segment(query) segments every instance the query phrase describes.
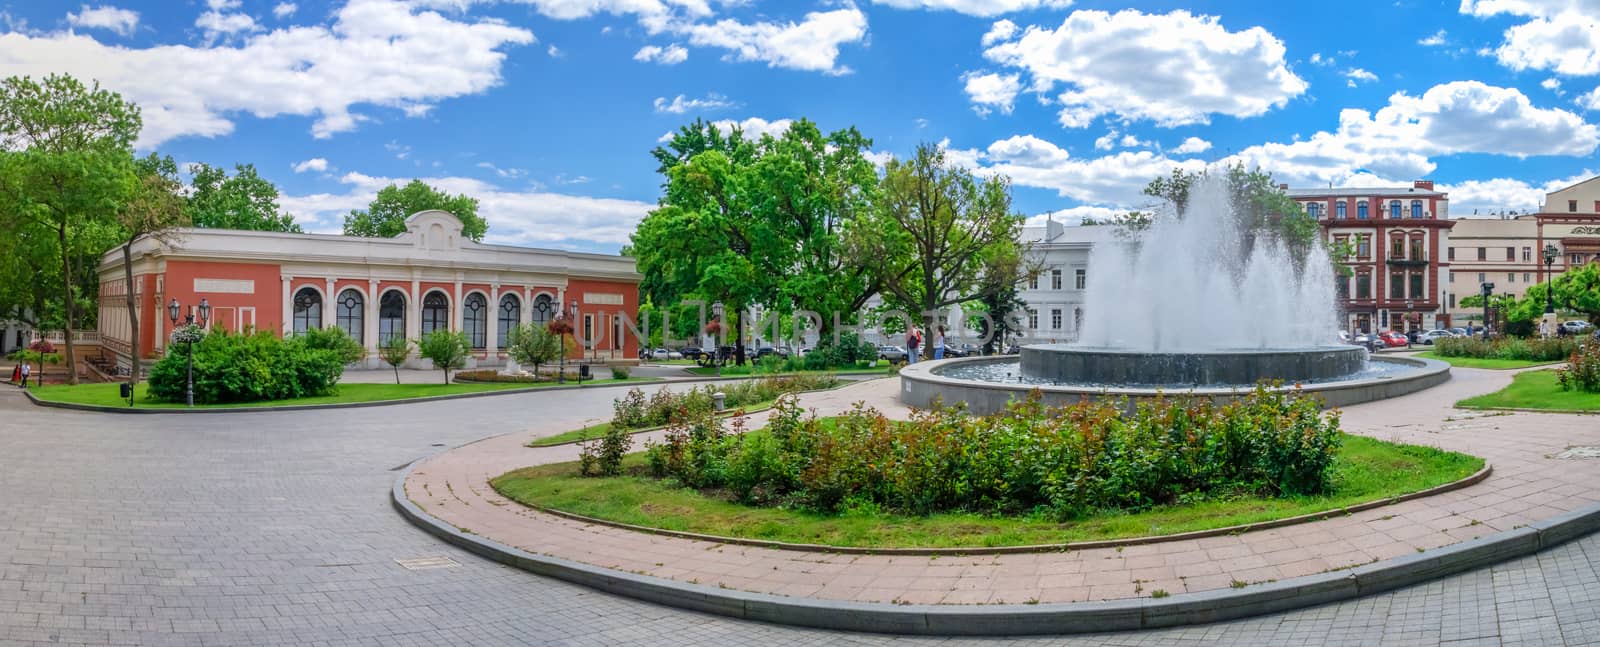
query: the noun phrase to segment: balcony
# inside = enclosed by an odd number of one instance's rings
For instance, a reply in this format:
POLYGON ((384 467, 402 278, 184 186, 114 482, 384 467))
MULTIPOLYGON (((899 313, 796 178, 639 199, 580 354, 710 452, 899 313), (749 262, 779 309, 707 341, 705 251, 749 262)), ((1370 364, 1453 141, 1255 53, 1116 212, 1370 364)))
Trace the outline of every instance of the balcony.
POLYGON ((1424 267, 1428 266, 1429 262, 1427 258, 1416 259, 1410 258, 1402 258, 1390 257, 1386 259, 1386 264, 1393 266, 1408 267, 1424 267))

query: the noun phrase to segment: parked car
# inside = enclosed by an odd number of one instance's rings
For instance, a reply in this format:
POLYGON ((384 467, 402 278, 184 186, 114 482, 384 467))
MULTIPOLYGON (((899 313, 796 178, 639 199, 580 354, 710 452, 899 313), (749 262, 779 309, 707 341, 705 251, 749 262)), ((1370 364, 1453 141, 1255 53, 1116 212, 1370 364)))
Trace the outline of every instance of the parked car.
POLYGON ((1432 345, 1439 339, 1456 337, 1453 333, 1448 330, 1442 329, 1436 329, 1423 332, 1419 335, 1419 343, 1423 345, 1432 345))
POLYGON ((1571 320, 1560 324, 1561 328, 1568 334, 1581 334, 1588 330, 1592 325, 1586 320, 1571 320))
POLYGON ((949 358, 964 357, 974 357, 982 354, 982 349, 978 345, 971 343, 961 343, 948 346, 945 351, 945 357, 949 358))
POLYGON ((1396 331, 1391 330, 1381 333, 1379 336, 1386 347, 1394 347, 1392 348, 1407 347, 1410 345, 1409 339, 1403 334, 1396 331))
POLYGON ((681 358, 698 360, 704 352, 699 346, 686 346, 680 350, 680 356, 681 358))
POLYGON ((786 359, 791 355, 787 350, 778 348, 768 345, 764 345, 755 349, 754 356, 757 360, 769 356, 775 356, 786 359))
POLYGON ((1386 345, 1375 335, 1363 332, 1359 332, 1349 339, 1349 343, 1367 348, 1369 350, 1374 351, 1382 348, 1386 345))
POLYGON ((894 362, 908 360, 908 354, 906 350, 900 346, 888 345, 880 345, 878 348, 878 358, 894 362))
POLYGON ((651 358, 657 361, 671 359, 680 359, 683 357, 681 353, 664 348, 656 348, 652 353, 651 358))

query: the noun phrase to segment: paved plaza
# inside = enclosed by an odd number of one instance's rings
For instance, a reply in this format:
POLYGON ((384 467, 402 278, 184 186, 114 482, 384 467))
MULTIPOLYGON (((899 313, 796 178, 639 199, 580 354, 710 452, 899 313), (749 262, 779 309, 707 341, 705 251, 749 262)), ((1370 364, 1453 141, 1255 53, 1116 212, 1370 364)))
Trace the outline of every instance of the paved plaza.
MULTIPOLYGON (((1088 645, 1229 644, 1584 644, 1600 642, 1600 537, 1591 536, 1530 557, 1385 594, 1288 613, 1164 631, 1019 640, 936 640, 825 632, 737 621, 614 597, 488 562, 446 545, 407 523, 390 506, 387 495, 399 468, 444 449, 496 434, 547 435, 607 417, 618 388, 531 393, 409 405, 319 411, 124 416, 32 407, 12 388, 0 389, 0 632, 0 644, 484 644, 760 644, 764 645, 1021 643, 1088 645)), ((1600 434, 1597 418, 1518 415, 1451 421, 1442 425, 1498 424, 1488 429, 1506 445, 1550 443, 1544 423, 1571 418, 1582 432, 1600 434)), ((1443 389, 1504 379, 1501 375, 1457 370, 1458 380, 1443 389)), ((1413 405, 1445 406, 1454 398, 1437 389, 1406 399, 1413 405)), ((1496 477, 1527 472, 1496 462, 1496 477)), ((1362 424, 1353 408, 1346 424, 1362 424)), ((1415 432, 1396 426, 1396 438, 1415 432)))

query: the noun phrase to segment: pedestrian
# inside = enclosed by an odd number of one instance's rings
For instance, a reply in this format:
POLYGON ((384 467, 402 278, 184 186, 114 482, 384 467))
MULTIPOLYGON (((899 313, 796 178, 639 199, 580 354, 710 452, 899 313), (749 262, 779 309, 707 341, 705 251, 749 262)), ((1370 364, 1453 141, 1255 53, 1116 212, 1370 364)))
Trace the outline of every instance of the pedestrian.
POLYGON ((26 389, 31 369, 31 365, 24 361, 20 367, 21 381, 21 386, 26 389))
POLYGON ((941 324, 936 327, 933 343, 934 355, 935 360, 943 359, 946 347, 945 330, 945 326, 941 324))
POLYGON ((907 364, 914 364, 918 355, 918 350, 921 343, 921 336, 920 331, 915 325, 908 327, 907 338, 907 364))
POLYGON ((1548 338, 1549 334, 1548 328, 1547 321, 1541 321, 1539 324, 1539 336, 1542 338, 1548 338))

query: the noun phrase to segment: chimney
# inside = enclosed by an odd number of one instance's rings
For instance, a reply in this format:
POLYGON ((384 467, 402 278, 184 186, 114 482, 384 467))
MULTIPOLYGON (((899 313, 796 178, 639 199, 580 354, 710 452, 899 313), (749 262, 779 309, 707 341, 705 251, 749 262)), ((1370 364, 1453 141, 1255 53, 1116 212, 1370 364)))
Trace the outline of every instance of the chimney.
POLYGON ((1414 188, 1429 191, 1434 191, 1434 182, 1430 180, 1416 180, 1414 183, 1414 188))

